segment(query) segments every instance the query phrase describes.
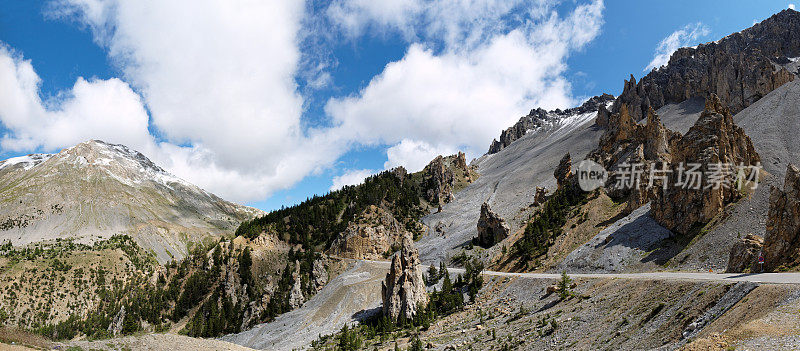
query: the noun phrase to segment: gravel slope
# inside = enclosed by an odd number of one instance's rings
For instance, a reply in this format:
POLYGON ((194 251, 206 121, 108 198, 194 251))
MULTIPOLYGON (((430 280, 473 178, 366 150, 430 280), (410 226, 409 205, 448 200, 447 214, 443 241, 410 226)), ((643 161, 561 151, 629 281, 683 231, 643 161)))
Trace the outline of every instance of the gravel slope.
POLYGON ((658 268, 650 258, 648 253, 658 247, 661 241, 671 236, 671 232, 658 224, 649 216, 650 206, 649 204, 639 208, 602 231, 589 241, 568 255, 553 271, 558 272, 564 271, 577 273, 592 272, 623 272, 652 270, 658 268))
POLYGON ((291 350, 308 345, 322 335, 328 335, 339 331, 346 323, 351 324, 377 310, 381 304, 381 284, 389 268, 367 262, 356 262, 346 271, 335 278, 300 308, 279 316, 275 321, 259 325, 252 329, 241 333, 224 336, 222 340, 258 349, 273 350, 291 350))
POLYGON ((483 156, 473 161, 478 167, 479 178, 462 191, 457 193, 454 201, 444 206, 442 212, 431 214, 423 218, 423 222, 432 230, 417 243, 423 263, 434 263, 452 256, 464 244, 477 234, 476 228, 482 202, 488 201, 492 209, 507 221, 513 230, 519 229, 526 216, 519 212, 533 202, 535 186, 545 186, 552 192, 556 186, 553 172, 566 152, 570 152, 573 160, 582 160, 586 154, 596 147, 603 130, 594 125, 595 114, 577 115, 565 124, 529 133, 496 154, 483 156), (432 228, 441 228, 440 233, 432 228))

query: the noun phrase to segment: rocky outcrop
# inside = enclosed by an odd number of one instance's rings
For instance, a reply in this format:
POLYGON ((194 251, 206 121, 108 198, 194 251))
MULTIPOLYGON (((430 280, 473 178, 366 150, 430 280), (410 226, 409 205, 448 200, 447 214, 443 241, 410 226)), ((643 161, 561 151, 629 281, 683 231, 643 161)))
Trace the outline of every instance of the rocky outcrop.
POLYGON ((508 237, 510 229, 503 218, 491 210, 488 203, 484 202, 481 207, 481 213, 477 225, 478 236, 477 237, 477 244, 487 248, 492 246, 508 237))
POLYGON ((626 104, 633 119, 638 121, 645 117, 649 108, 657 109, 669 103, 678 103, 696 97, 706 98, 712 94, 717 95, 725 106, 729 107, 733 113, 737 113, 778 87, 795 79, 796 75, 783 67, 788 58, 800 57, 800 13, 793 10, 785 10, 743 31, 732 34, 718 41, 702 44, 694 48, 681 48, 674 52, 666 66, 654 69, 637 83, 633 76, 625 82, 623 91, 614 104, 611 112, 618 113, 626 104))
POLYGON ((538 206, 543 205, 546 200, 547 194, 547 189, 543 187, 539 187, 537 186, 535 190, 535 192, 533 206, 538 206))
POLYGON ((418 251, 410 235, 405 235, 402 240, 401 250, 393 257, 390 270, 382 284, 382 305, 383 314, 395 322, 401 319, 410 320, 416 315, 420 308, 425 308, 429 301, 421 270, 418 251))
POLYGON ((426 201, 435 206, 440 206, 453 200, 456 184, 456 182, 460 179, 468 183, 472 181, 471 173, 466 161, 466 156, 462 151, 457 154, 445 157, 440 155, 430 162, 423 170, 423 184, 426 201))
POLYGON ((294 261, 294 267, 292 273, 293 284, 289 293, 288 300, 289 305, 291 309, 295 309, 301 306, 307 300, 303 293, 302 286, 300 268, 300 264, 298 261, 294 261))
POLYGON ((598 107, 597 116, 595 120, 595 124, 601 127, 607 127, 609 124, 609 118, 610 120, 611 113, 605 105, 602 105, 598 107))
POLYGON ((570 176, 572 176, 572 163, 570 154, 566 153, 562 158, 554 172, 554 176, 556 179, 559 190, 565 184, 570 176))
POLYGON ((760 266, 758 262, 759 255, 762 251, 762 247, 764 243, 764 239, 761 237, 751 233, 741 239, 732 246, 727 267, 726 272, 760 272, 760 266))
POLYGON ((454 173, 445 165, 444 156, 438 156, 425 167, 423 171, 426 182, 426 192, 425 194, 427 201, 434 205, 440 205, 449 202, 453 200, 454 173))
POLYGON ((800 171, 795 165, 789 165, 786 173, 783 191, 773 186, 770 196, 770 204, 766 226, 766 232, 764 240, 764 270, 773 271, 782 266, 791 267, 797 266, 800 262, 800 171))
POLYGON ((688 234, 692 228, 706 224, 728 204, 738 199, 740 194, 734 183, 736 169, 720 169, 718 165, 748 166, 760 164, 760 157, 756 152, 750 139, 741 128, 736 125, 730 112, 716 95, 712 95, 706 102, 705 108, 695 125, 676 143, 672 152, 672 160, 673 166, 666 189, 659 188, 659 194, 655 197, 652 207, 652 215, 662 226, 680 234, 688 234), (700 164, 704 176, 698 190, 691 186, 686 187, 674 186, 688 179, 686 172, 676 168, 683 164, 687 169, 690 164, 700 164), (715 185, 710 174, 721 174, 719 186, 715 185))
POLYGON ((634 121, 628 111, 627 106, 623 105, 618 113, 611 114, 607 120, 604 133, 601 137, 598 146, 588 157, 602 165, 610 173, 606 186, 609 196, 619 201, 626 201, 628 205, 626 211, 630 212, 652 200, 655 195, 654 188, 663 184, 658 178, 653 180, 654 187, 650 186, 649 169, 653 167, 660 169, 670 162, 672 151, 681 135, 665 127, 656 112, 650 109, 647 114, 647 122, 643 125, 634 121), (639 182, 630 182, 622 183, 618 182, 620 176, 626 176, 633 173, 640 174, 639 182))
POLYGON ((328 253, 337 256, 356 259, 382 259, 386 252, 390 252, 393 246, 397 246, 407 232, 405 228, 388 210, 373 205, 366 208, 355 220, 351 221, 343 233, 336 238, 332 243, 328 253))
POLYGON ((578 107, 562 110, 558 109, 549 111, 539 108, 531 110, 528 115, 523 117, 514 125, 502 131, 499 139, 494 139, 488 151, 488 154, 494 154, 505 148, 531 131, 553 123, 561 119, 581 114, 597 112, 601 108, 605 109, 605 106, 609 104, 614 100, 614 96, 609 94, 604 94, 591 98, 578 107))
POLYGON ((107 330, 112 336, 116 336, 122 332, 124 326, 124 322, 126 315, 126 310, 123 304, 118 312, 113 318, 109 325, 107 330))
POLYGON ((325 257, 314 261, 312 271, 312 278, 316 292, 320 291, 328 282, 329 276, 326 267, 327 266, 325 257))

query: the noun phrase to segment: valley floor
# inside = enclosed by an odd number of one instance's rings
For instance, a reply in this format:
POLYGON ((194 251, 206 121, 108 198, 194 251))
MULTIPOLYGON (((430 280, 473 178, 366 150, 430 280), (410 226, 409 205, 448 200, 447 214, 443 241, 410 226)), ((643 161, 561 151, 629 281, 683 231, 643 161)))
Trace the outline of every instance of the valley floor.
MULTIPOLYGON (((420 335, 425 343, 437 350, 455 349, 500 350, 505 347, 524 349, 688 349, 692 350, 763 349, 760 345, 800 345, 800 273, 734 274, 663 272, 628 274, 571 274, 577 283, 574 298, 562 301, 554 294, 546 294, 547 287, 555 283, 560 276, 555 274, 487 272, 483 274, 487 281, 476 302, 462 311, 439 320, 420 335)), ((261 325, 250 331, 222 339, 261 349, 289 350, 308 344, 318 336, 335 333, 346 323, 353 323, 380 305, 380 280, 390 263, 378 261, 356 261, 347 272, 302 307, 270 323, 261 325)), ((369 344, 366 349, 393 349, 395 344, 406 348, 412 333, 381 343, 369 344)), ((462 269, 450 269, 451 275, 463 273, 462 269)))

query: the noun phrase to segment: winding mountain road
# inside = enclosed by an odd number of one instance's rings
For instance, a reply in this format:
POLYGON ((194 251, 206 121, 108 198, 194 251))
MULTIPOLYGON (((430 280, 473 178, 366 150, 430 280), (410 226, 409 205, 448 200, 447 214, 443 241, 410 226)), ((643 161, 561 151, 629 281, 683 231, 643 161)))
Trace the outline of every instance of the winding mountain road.
MULTIPOLYGON (((800 284, 800 273, 720 273, 688 272, 657 272, 635 273, 571 273, 567 272, 571 278, 623 279, 666 280, 693 281, 716 281, 739 282, 749 282, 769 284, 800 284)), ((516 277, 534 279, 559 279, 561 274, 541 273, 518 273, 491 271, 484 271, 483 275, 487 276, 506 277, 516 277)), ((387 261, 363 260, 346 259, 338 257, 337 258, 349 261, 357 261, 384 266, 389 269, 391 262, 387 261)), ((452 274, 464 273, 464 269, 456 268, 448 268, 448 271, 452 274)), ((421 266, 425 271, 428 266, 421 266)))

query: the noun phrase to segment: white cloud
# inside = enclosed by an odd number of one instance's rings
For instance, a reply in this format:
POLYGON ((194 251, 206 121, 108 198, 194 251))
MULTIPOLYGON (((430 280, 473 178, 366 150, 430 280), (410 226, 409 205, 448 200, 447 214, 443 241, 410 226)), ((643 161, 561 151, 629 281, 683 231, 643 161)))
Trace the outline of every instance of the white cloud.
MULTIPOLYGON (((537 22, 529 22, 505 33, 495 33, 493 28, 474 35, 490 37, 478 45, 472 46, 469 40, 452 42, 439 52, 421 43, 411 44, 403 59, 391 63, 362 90, 357 95, 329 100, 325 110, 339 126, 335 132, 350 140, 357 140, 363 143, 395 145, 389 150, 387 167, 403 165, 412 170, 418 170, 439 153, 453 153, 460 149, 472 157, 483 154, 492 139, 533 107, 540 106, 547 108, 564 107, 574 103, 570 96, 570 87, 563 75, 566 69, 565 61, 570 53, 581 48, 599 33, 602 22, 602 1, 579 6, 563 19, 553 11, 537 22)), ((446 42, 464 32, 456 29, 441 31, 441 38, 446 42)))
POLYGON ((19 151, 36 149, 40 147, 50 150, 72 145, 90 139, 101 139, 124 144, 141 149, 153 148, 153 141, 148 131, 148 116, 142 105, 140 98, 125 82, 115 78, 104 80, 79 78, 70 91, 63 93, 51 101, 43 102, 39 96, 40 79, 34 70, 31 62, 0 45, 0 121, 14 133, 3 136, 0 145, 5 150, 19 151), (54 109, 46 109, 45 105, 55 105, 54 109))
POLYGON ((458 149, 448 146, 433 146, 423 141, 418 141, 407 139, 403 139, 400 143, 387 149, 387 160, 384 165, 384 169, 391 169, 399 166, 403 166, 410 172, 416 172, 420 171, 432 160, 439 155, 450 155, 458 153, 458 149))
POLYGON ((338 176, 335 176, 332 180, 333 184, 330 189, 330 191, 333 191, 341 189, 345 186, 362 184, 366 178, 378 172, 379 171, 368 169, 360 169, 358 170, 348 170, 344 173, 338 176))
POLYGON ((789 10, 790 9, 795 10, 795 4, 791 3, 788 5, 789 10))
MULTIPOLYGON (((304 3, 290 0, 241 3, 210 1, 175 1, 59 0, 50 8, 50 15, 75 20, 87 26, 123 73, 123 77, 141 97, 121 80, 96 81, 79 79, 69 96, 44 108, 47 104, 38 100, 38 81, 10 82, 24 88, 26 104, 4 114, 3 121, 14 137, 5 136, 4 146, 56 148, 73 145, 77 138, 98 138, 125 143, 142 151, 178 175, 227 198, 239 201, 262 199, 277 189, 288 187, 306 175, 333 162, 341 150, 334 144, 324 152, 314 151, 313 146, 332 141, 301 128, 302 99, 294 82, 300 58, 297 36, 304 13, 304 3), (54 140, 50 133, 37 126, 54 127, 56 119, 77 130, 54 140), (148 120, 143 105, 150 111, 151 125, 167 141, 154 147, 153 137, 147 132, 148 120), (28 126, 10 123, 11 119, 26 119, 28 126)), ((325 74, 320 74, 314 82, 318 87, 329 83, 325 74)), ((36 75, 29 63, 25 63, 27 78, 36 75)), ((0 107, 10 109, 13 105, 4 102, 0 107)))
POLYGON ((710 28, 699 22, 692 24, 688 24, 682 28, 672 33, 661 41, 657 47, 652 61, 645 67, 644 71, 648 71, 655 68, 659 68, 667 64, 671 55, 679 48, 687 46, 694 43, 699 39, 710 34, 710 28))
MULTIPOLYGON (((70 19, 88 27, 123 75, 121 79, 78 79, 72 89, 44 102, 40 96, 40 80, 30 62, 4 48, 0 55, 0 120, 9 132, 0 140, 2 149, 58 149, 92 138, 130 145, 177 175, 235 202, 261 199, 331 165, 354 144, 388 145, 386 168, 402 165, 411 170, 419 170, 436 155, 464 150, 472 157, 483 153, 493 137, 534 106, 564 107, 573 103, 565 74, 567 57, 597 37, 602 23, 603 1, 587 3, 560 17, 552 0, 414 0, 379 2, 360 0, 337 0, 324 10, 326 23, 314 23, 303 2, 289 0, 234 2, 174 0, 55 0, 50 15, 70 19), (329 48, 319 48, 309 44, 342 38, 330 30, 331 21, 352 41, 368 33, 399 32, 409 45, 404 58, 390 63, 359 92, 328 101, 325 110, 334 127, 305 129, 301 116, 305 105, 296 81, 305 81, 309 90, 334 86, 331 71, 338 65, 329 48), (158 140, 150 133, 154 129, 162 139, 158 140)), ((336 184, 345 184, 362 175, 352 171, 337 177, 336 184)))

